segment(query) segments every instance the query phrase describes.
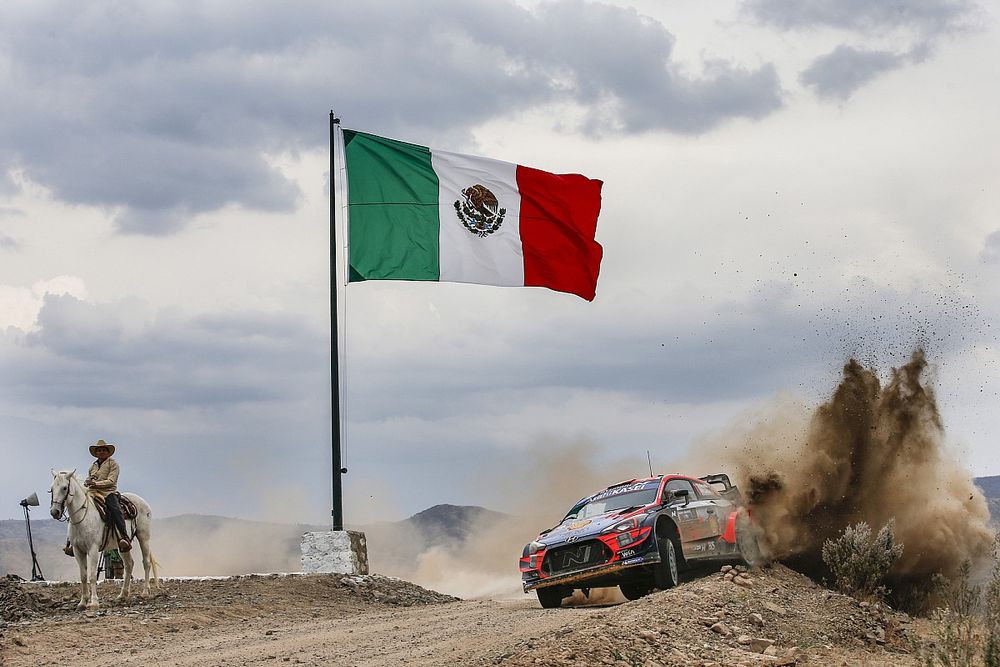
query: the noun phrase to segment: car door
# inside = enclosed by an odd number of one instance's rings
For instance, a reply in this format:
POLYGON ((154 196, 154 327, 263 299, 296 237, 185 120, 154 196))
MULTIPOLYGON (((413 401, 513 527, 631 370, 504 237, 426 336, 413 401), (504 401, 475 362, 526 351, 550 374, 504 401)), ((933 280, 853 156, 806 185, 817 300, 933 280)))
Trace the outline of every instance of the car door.
POLYGON ((677 524, 680 532, 683 550, 687 552, 686 544, 699 539, 702 532, 700 528, 697 510, 697 496, 693 486, 689 479, 675 478, 667 481, 663 491, 663 497, 667 499, 671 513, 677 524), (671 498, 671 494, 677 491, 687 491, 687 498, 671 498))
POLYGON ((694 486, 699 498, 699 516, 703 522, 704 537, 709 538, 719 538, 725 529, 725 522, 728 518, 732 503, 725 499, 709 484, 699 481, 695 481, 694 486))

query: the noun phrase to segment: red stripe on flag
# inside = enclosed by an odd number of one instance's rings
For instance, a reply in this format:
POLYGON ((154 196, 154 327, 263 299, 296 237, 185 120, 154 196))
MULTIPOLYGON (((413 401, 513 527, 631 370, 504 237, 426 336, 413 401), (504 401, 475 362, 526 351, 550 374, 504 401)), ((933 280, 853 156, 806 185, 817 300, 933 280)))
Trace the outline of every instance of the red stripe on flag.
POLYGON ((589 301, 594 300, 603 249, 594 239, 601 202, 602 181, 590 179, 578 174, 557 175, 518 165, 516 171, 517 185, 521 195, 520 212, 520 231, 524 260, 524 284, 575 294, 589 301))

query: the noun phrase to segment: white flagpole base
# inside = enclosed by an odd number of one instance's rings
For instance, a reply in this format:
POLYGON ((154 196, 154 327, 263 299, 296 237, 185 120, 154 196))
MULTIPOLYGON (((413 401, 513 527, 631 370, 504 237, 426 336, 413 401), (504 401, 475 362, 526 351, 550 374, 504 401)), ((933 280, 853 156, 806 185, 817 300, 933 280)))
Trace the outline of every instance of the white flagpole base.
POLYGON ((333 573, 363 575, 369 573, 366 538, 361 531, 339 531, 309 532, 303 534, 301 542, 301 556, 302 572, 333 573))

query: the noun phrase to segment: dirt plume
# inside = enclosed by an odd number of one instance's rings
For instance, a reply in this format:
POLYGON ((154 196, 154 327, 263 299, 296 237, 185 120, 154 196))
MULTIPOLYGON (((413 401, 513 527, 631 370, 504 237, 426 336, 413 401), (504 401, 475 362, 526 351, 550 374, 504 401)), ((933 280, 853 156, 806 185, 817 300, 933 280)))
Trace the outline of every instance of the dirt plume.
POLYGON ((917 350, 905 365, 892 369, 884 387, 877 373, 852 359, 843 368, 843 377, 829 400, 813 410, 783 397, 764 414, 757 415, 751 423, 714 436, 706 445, 714 461, 724 459, 739 481, 764 532, 763 545, 773 556, 794 564, 800 570, 814 574, 822 573, 821 548, 823 541, 840 533, 849 524, 864 520, 877 529, 895 518, 897 540, 904 545, 903 554, 891 573, 893 588, 927 579, 937 572, 951 577, 965 560, 980 562, 989 555, 992 536, 986 500, 945 443, 944 429, 932 389, 926 379, 929 370, 924 350, 917 350))

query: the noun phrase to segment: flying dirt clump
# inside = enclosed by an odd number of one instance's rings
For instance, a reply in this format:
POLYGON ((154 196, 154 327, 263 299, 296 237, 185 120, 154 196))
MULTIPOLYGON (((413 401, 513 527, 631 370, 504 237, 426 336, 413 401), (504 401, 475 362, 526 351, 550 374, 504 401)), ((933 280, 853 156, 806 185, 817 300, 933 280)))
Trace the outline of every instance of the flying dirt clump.
POLYGON ((974 563, 988 555, 992 538, 987 503, 965 469, 950 455, 944 444, 944 430, 932 390, 922 380, 928 365, 922 350, 917 350, 908 363, 892 371, 888 383, 883 387, 875 370, 867 369, 853 359, 844 366, 842 379, 831 399, 807 416, 793 406, 781 406, 770 416, 739 432, 720 435, 713 449, 730 462, 763 530, 762 544, 774 557, 788 561, 803 571, 819 575, 823 570, 820 552, 824 541, 841 533, 850 524, 864 521, 877 529, 894 518, 896 540, 904 545, 903 554, 890 573, 890 586, 896 587, 930 578, 935 573, 952 576, 966 559, 974 563))

